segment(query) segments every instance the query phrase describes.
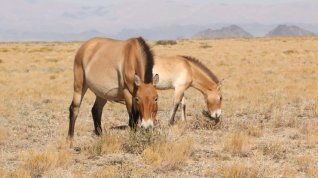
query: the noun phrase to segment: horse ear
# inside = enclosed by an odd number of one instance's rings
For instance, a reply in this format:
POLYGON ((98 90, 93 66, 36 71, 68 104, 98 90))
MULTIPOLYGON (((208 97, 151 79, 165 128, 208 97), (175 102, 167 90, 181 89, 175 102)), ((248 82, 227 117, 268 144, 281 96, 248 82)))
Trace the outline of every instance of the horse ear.
POLYGON ((134 82, 136 86, 140 86, 141 82, 141 80, 139 76, 135 74, 134 77, 134 82))
POLYGON ((156 73, 153 77, 153 85, 157 86, 156 85, 158 84, 159 80, 159 75, 157 74, 156 73))

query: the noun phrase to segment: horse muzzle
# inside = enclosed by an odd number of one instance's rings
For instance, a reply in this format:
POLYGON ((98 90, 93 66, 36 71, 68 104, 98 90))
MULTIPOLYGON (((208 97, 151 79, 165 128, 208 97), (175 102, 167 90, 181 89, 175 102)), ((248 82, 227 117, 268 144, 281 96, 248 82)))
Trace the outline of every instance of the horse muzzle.
POLYGON ((149 119, 146 120, 142 119, 141 126, 141 128, 146 130, 153 129, 154 128, 154 124, 153 120, 149 119))
POLYGON ((210 115, 212 119, 219 119, 221 117, 222 111, 221 109, 218 109, 216 110, 210 113, 212 114, 210 115))

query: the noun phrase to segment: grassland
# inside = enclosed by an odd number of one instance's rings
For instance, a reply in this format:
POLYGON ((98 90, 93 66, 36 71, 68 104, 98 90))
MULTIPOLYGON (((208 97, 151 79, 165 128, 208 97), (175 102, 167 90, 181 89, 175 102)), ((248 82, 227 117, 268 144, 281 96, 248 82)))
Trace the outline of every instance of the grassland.
POLYGON ((156 55, 167 56, 180 54, 193 56, 199 59, 221 78, 226 78, 222 89, 224 101, 222 106, 224 114, 220 123, 216 124, 202 116, 201 111, 206 106, 200 93, 193 89, 188 90, 186 94, 188 107, 187 122, 177 122, 174 126, 168 127, 168 117, 172 101, 173 91, 160 91, 158 118, 161 120, 154 133, 133 133, 128 130, 110 129, 115 126, 127 125, 128 121, 124 105, 109 102, 104 109, 103 120, 104 135, 98 139, 93 133, 93 124, 90 112, 94 99, 92 93, 88 92, 81 107, 75 130, 76 134, 74 145, 75 149, 70 149, 66 141, 68 122, 68 107, 71 101, 73 77, 72 70, 74 56, 81 43, 0 43, 0 177, 172 177, 318 177, 318 38, 259 38, 255 39, 233 39, 197 41, 189 40, 178 41, 173 45, 160 45, 149 41, 156 55))

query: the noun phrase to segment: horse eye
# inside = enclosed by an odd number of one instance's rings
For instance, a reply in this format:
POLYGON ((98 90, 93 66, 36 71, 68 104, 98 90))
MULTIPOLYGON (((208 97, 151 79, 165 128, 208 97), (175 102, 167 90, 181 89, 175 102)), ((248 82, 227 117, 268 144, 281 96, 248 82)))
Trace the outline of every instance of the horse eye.
POLYGON ((157 102, 158 100, 158 98, 155 98, 154 101, 157 102))
POLYGON ((222 95, 221 97, 220 95, 220 101, 224 100, 223 99, 222 95))

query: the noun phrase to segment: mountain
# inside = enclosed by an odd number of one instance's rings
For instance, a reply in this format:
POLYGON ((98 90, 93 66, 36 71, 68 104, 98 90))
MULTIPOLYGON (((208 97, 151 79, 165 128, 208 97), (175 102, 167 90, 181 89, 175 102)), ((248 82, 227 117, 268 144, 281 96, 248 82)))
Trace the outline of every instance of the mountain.
MULTIPOLYGON (((128 39, 126 38, 141 36, 148 40, 180 39, 187 39, 192 38, 194 34, 205 29, 217 29, 221 30, 222 26, 223 27, 229 26, 231 24, 223 23, 216 23, 212 24, 205 24, 179 25, 175 24, 163 26, 156 26, 144 28, 128 28, 120 30, 116 32, 111 32, 104 29, 100 29, 96 30, 94 29, 87 31, 82 31, 79 29, 76 31, 31 31, 27 32, 16 29, 7 29, 3 26, 0 26, 0 42, 11 41, 83 41, 88 39, 92 37, 107 37, 119 39, 128 39)), ((271 30, 275 28, 279 24, 271 24, 249 23, 242 23, 238 26, 244 28, 238 31, 247 31, 256 37, 263 37, 271 30)), ((316 24, 296 23, 297 26, 308 30, 318 34, 318 23, 316 24)), ((239 28, 235 24, 233 29, 239 28)), ((234 37, 240 36, 235 33, 234 37)), ((217 30, 206 30, 209 31, 219 31, 217 30)), ((285 24, 291 25, 291 23, 287 23, 285 24)), ((235 31, 234 29, 229 31, 235 31)))
POLYGON ((306 30, 297 26, 293 25, 278 25, 277 27, 270 31, 264 36, 269 37, 287 36, 312 36, 316 35, 312 32, 306 30))
POLYGON ((197 39, 202 39, 227 38, 249 38, 254 37, 249 33, 245 31, 245 30, 240 27, 236 25, 229 25, 231 26, 224 27, 220 29, 215 30, 209 29, 201 31, 194 35, 194 38, 197 39))
POLYGON ((137 36, 142 36, 146 39, 157 40, 174 39, 178 39, 191 38, 194 33, 206 28, 211 27, 215 28, 219 28, 225 25, 226 24, 214 24, 212 25, 174 25, 160 26, 147 28, 135 29, 124 29, 120 31, 117 35, 118 40, 119 39, 126 39, 130 37, 137 36))
POLYGON ((84 41, 90 39, 88 38, 97 37, 112 37, 109 35, 107 35, 96 30, 89 30, 91 31, 86 31, 79 33, 65 33, 45 32, 24 32, 20 33, 12 31, 7 31, 3 33, 1 33, 0 37, 0 41, 84 41))

